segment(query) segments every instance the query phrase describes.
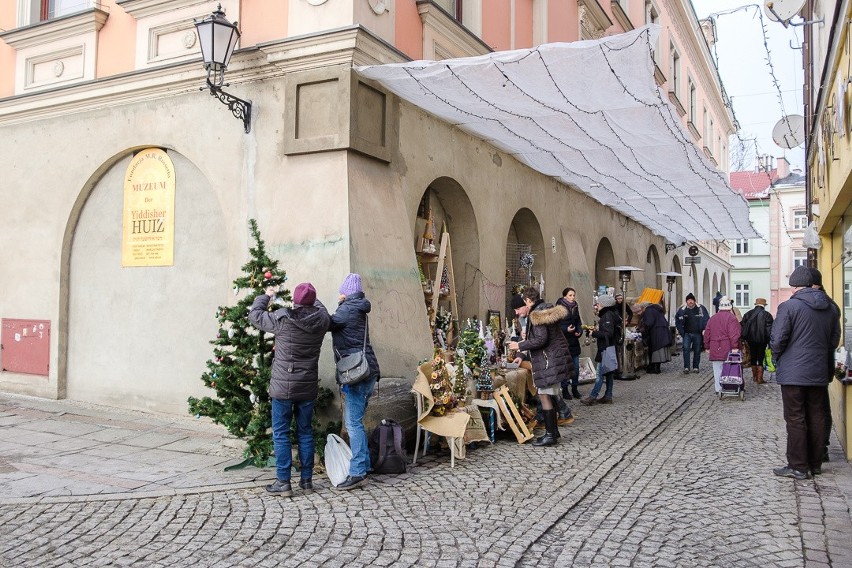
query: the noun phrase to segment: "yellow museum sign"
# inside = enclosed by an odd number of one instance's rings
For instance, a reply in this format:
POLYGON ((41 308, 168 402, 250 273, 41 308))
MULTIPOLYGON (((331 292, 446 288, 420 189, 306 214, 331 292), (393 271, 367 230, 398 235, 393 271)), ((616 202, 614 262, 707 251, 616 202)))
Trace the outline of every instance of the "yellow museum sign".
POLYGON ((149 148, 138 152, 131 161, 126 172, 124 186, 123 228, 122 243, 122 266, 172 266, 174 254, 174 218, 175 174, 173 164, 166 152, 157 148, 149 148))

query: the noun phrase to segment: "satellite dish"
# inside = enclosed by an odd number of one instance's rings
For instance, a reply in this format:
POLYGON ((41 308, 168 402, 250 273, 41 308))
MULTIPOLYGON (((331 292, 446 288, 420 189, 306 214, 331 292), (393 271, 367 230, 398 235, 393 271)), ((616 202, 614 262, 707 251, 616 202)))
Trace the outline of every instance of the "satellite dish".
POLYGON ((781 118, 773 128, 772 133, 773 141, 780 147, 790 149, 800 146, 805 140, 804 116, 800 115, 788 115, 781 118))
POLYGON ((764 12, 767 17, 773 21, 780 22, 786 22, 799 13, 805 4, 805 0, 772 0, 764 2, 764 12))

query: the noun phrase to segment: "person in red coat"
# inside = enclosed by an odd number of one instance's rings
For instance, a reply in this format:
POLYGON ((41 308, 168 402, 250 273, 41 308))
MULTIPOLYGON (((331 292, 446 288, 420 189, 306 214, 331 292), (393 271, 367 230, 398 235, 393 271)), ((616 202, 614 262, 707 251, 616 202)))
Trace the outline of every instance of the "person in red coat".
POLYGON ((739 351, 739 343, 741 332, 741 325, 732 311, 732 303, 726 295, 719 300, 719 311, 710 318, 703 333, 704 344, 709 352, 709 359, 712 363, 714 375, 715 389, 717 393, 721 392, 720 378, 723 364, 727 358, 729 353, 739 351))

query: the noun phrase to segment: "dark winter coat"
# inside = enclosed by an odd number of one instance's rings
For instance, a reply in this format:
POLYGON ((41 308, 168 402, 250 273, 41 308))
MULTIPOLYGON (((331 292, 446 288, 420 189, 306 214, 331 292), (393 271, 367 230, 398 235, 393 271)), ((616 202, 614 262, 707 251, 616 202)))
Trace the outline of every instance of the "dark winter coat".
POLYGON ((256 297, 249 313, 249 319, 253 326, 265 332, 273 333, 275 337, 275 351, 269 390, 270 397, 275 399, 301 401, 317 399, 319 385, 318 362, 324 337, 329 328, 330 316, 322 303, 318 300, 311 306, 297 306, 293 308, 282 308, 270 313, 267 309, 270 298, 266 293, 256 297))
POLYGON ((580 355, 581 351, 579 336, 582 332, 582 323, 577 302, 570 303, 563 297, 556 301, 556 304, 565 307, 568 311, 568 315, 560 321, 560 328, 567 339, 571 356, 575 356, 580 355), (570 326, 574 327, 574 331, 567 331, 570 326))
POLYGON ((564 306, 547 304, 540 299, 531 309, 529 315, 530 324, 526 336, 526 340, 519 343, 519 351, 529 351, 534 382, 537 387, 542 388, 559 383, 563 380, 569 379, 573 374, 573 362, 570 356, 568 343, 558 324, 568 313, 564 306))
POLYGON ((696 303, 694 307, 690 308, 685 304, 679 308, 676 314, 676 328, 681 337, 688 333, 702 333, 706 326, 709 316, 707 310, 703 305, 696 303))
POLYGON ((370 378, 379 378, 380 370, 378 362, 370 341, 367 325, 367 315, 371 310, 371 304, 362 291, 348 295, 339 305, 337 309, 331 317, 330 329, 332 333, 335 361, 344 356, 360 351, 364 345, 365 328, 367 332, 367 339, 365 352, 370 369, 370 378))
POLYGON ((671 335, 667 319, 664 314, 661 306, 657 304, 650 304, 644 310, 641 317, 641 324, 643 331, 643 339, 647 338, 647 342, 650 353, 671 345, 671 335))
POLYGON ((704 343, 709 351, 709 360, 714 361, 725 361, 732 350, 739 349, 739 341, 741 333, 740 324, 731 310, 721 310, 711 317, 703 333, 704 343))
POLYGON ((831 380, 830 368, 833 364, 833 352, 839 344, 840 332, 839 314, 833 303, 823 291, 812 288, 803 288, 796 291, 789 300, 781 303, 778 308, 770 339, 770 347, 776 367, 776 379, 780 385, 807 386, 818 386, 827 385, 831 380))
POLYGON ((622 328, 623 322, 618 304, 601 309, 598 314, 599 319, 598 328, 591 333, 597 339, 597 347, 596 362, 600 362, 604 350, 608 347, 616 344, 618 337, 624 336, 622 328))
POLYGON ((773 322, 773 318, 771 314, 765 310, 764 306, 759 305, 745 313, 741 322, 742 332, 742 339, 754 345, 767 345, 770 339, 773 322))

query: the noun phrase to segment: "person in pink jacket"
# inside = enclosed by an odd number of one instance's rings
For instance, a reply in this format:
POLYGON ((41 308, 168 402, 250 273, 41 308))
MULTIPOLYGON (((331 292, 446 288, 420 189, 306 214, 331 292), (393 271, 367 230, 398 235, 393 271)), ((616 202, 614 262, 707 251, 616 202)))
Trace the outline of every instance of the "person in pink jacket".
POLYGON ((741 331, 740 323, 732 312, 732 303, 726 295, 719 300, 719 311, 710 318, 703 333, 704 344, 709 353, 709 359, 712 363, 714 375, 715 389, 717 393, 721 392, 720 378, 723 364, 727 358, 729 353, 739 351, 739 342, 741 331))

